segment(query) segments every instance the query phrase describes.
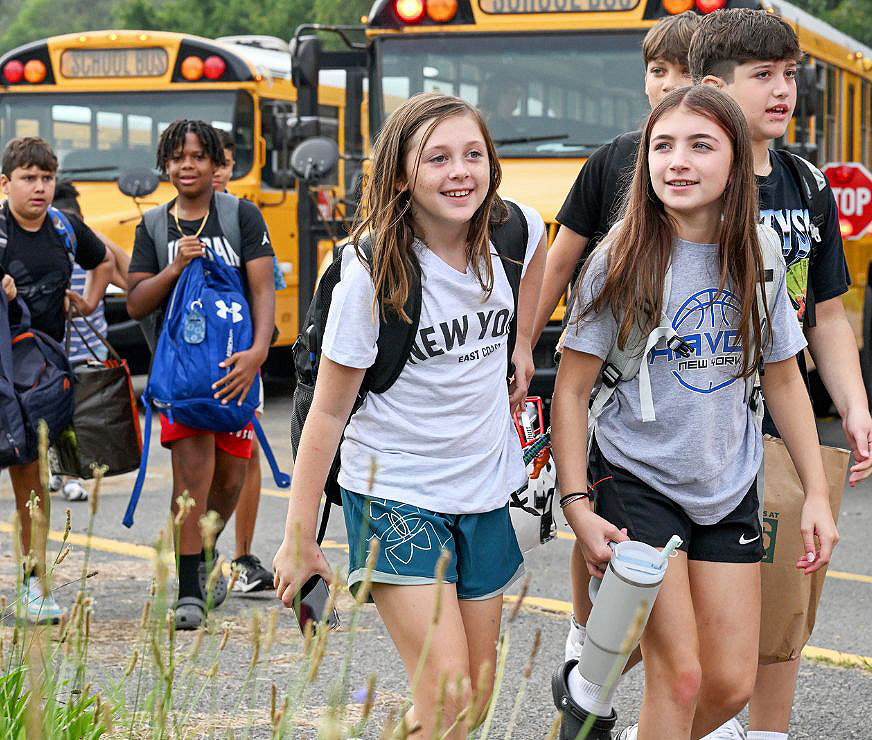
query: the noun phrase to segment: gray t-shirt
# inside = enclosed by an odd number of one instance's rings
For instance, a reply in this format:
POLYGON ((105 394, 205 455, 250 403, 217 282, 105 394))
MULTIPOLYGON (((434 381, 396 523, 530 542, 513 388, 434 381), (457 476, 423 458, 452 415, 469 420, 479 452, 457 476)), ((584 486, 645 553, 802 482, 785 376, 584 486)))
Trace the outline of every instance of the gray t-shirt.
MULTIPOLYGON (((682 507, 694 522, 705 525, 716 523, 735 508, 748 491, 762 461, 762 437, 744 397, 745 381, 734 377, 743 357, 737 329, 741 309, 736 296, 727 288, 717 297, 719 283, 717 245, 676 241, 672 257, 673 278, 667 313, 675 330, 695 349, 686 359, 666 348, 663 340, 647 355, 656 420, 642 422, 638 377, 620 384, 598 420, 596 439, 606 460, 627 470, 682 507)), ((772 342, 764 351, 764 362, 782 361, 796 355, 806 344, 786 290, 784 266, 774 277, 778 286, 772 323, 772 342)), ((579 323, 571 319, 564 347, 606 358, 616 338, 617 321, 608 309, 579 323)), ((580 293, 586 306, 602 286, 606 269, 606 246, 595 251, 580 293)))

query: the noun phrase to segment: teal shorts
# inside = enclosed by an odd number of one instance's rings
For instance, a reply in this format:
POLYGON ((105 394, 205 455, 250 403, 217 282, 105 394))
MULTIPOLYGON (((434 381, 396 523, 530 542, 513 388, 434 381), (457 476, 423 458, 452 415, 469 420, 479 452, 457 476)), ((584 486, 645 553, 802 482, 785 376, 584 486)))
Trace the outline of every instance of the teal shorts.
POLYGON ((489 512, 469 514, 443 514, 415 506, 385 499, 371 498, 341 489, 342 501, 349 546, 349 588, 353 595, 364 578, 370 542, 377 538, 380 543, 378 556, 372 575, 373 582, 403 585, 421 585, 434 583, 437 562, 443 549, 449 551, 450 559, 443 580, 456 585, 458 599, 483 600, 501 594, 524 573, 524 563, 510 518, 508 505, 489 512))

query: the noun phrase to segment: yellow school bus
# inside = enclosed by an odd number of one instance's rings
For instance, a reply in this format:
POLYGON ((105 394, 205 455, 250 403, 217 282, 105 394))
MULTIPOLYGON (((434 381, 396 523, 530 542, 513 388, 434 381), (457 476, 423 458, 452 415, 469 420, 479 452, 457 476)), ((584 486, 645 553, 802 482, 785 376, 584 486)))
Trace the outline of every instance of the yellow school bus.
MULTIPOLYGON (((265 37, 236 37, 216 41, 176 33, 124 30, 68 34, 44 39, 8 52, 0 60, 0 145, 20 136, 41 136, 50 143, 59 159, 59 177, 73 180, 80 193, 80 202, 86 223, 129 251, 142 210, 171 200, 175 192, 165 178, 152 194, 136 199, 123 195, 115 183, 125 172, 154 170, 157 140, 168 123, 180 118, 201 119, 233 134, 236 162, 229 190, 256 203, 265 217, 287 288, 277 293, 278 346, 290 346, 298 332, 298 292, 301 236, 297 224, 297 186, 288 161, 296 142, 314 133, 343 142, 345 101, 344 72, 322 72, 325 83, 319 88, 317 115, 298 118, 296 90, 291 78, 287 43, 265 37)), ((138 326, 127 318, 123 295, 110 295, 106 301, 112 341, 121 349, 142 347, 138 326)), ((340 193, 345 169, 341 161, 337 171, 322 183, 319 207, 325 210, 340 193)))
MULTIPOLYGON (((497 143, 503 169, 502 193, 538 208, 548 226, 549 240, 557 233, 556 216, 580 168, 593 150, 622 132, 640 128, 650 108, 644 95, 641 44, 644 33, 661 17, 690 10, 705 14, 721 8, 752 5, 783 16, 797 31, 811 70, 804 78, 808 86, 785 141, 777 145, 791 146, 821 167, 829 162, 860 162, 870 166, 870 110, 872 106, 872 50, 786 2, 736 0, 378 0, 367 18, 370 131, 375 131, 398 104, 415 93, 434 90, 455 94, 477 105, 485 114, 497 143)), ((870 319, 863 320, 864 305, 871 305, 867 288, 872 236, 858 239, 843 229, 853 286, 845 301, 860 344, 869 345, 870 319)), ((552 356, 563 308, 559 307, 535 354, 538 371, 534 387, 546 393, 554 374, 552 356)))

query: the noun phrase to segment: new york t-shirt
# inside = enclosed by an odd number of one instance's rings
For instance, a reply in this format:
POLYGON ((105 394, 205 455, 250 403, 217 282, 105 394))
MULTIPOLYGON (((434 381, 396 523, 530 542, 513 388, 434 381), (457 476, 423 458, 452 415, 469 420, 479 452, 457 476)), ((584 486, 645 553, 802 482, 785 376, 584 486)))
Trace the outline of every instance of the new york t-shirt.
MULTIPOLYGON (((472 268, 459 273, 417 240, 414 246, 422 270, 422 305, 418 328, 409 359, 395 383, 384 394, 368 393, 348 424, 341 446, 340 485, 348 490, 451 514, 491 511, 506 504, 509 494, 523 485, 527 478, 518 437, 509 415, 507 383, 507 337, 514 310, 513 294, 499 256, 491 244, 494 286, 487 298, 472 268)), ((343 252, 342 277, 334 290, 323 343, 323 354, 340 365, 368 369, 376 358, 379 323, 373 309, 374 287, 369 273, 350 247, 343 252)), ((537 212, 521 205, 529 227, 524 269, 532 256, 545 229, 537 212)))
MULTIPOLYGON (((672 256, 673 279, 667 310, 674 329, 695 351, 687 358, 670 351, 662 339, 647 356, 656 420, 642 422, 638 377, 620 384, 599 418, 595 437, 606 460, 625 469, 680 506, 694 522, 705 525, 715 523, 732 511, 746 494, 759 469, 762 458, 762 439, 745 398, 745 380, 734 377, 743 360, 738 328, 741 305, 729 286, 718 296, 719 273, 717 245, 676 240, 672 256)), ((789 299, 782 267, 774 276, 778 288, 772 317, 772 343, 763 349, 765 362, 786 360, 802 350, 806 342, 789 299)), ((617 321, 609 309, 576 322, 578 310, 574 310, 563 346, 605 359, 617 338, 617 321)), ((601 290, 606 270, 607 244, 593 254, 581 288, 581 300, 586 307, 601 290)))

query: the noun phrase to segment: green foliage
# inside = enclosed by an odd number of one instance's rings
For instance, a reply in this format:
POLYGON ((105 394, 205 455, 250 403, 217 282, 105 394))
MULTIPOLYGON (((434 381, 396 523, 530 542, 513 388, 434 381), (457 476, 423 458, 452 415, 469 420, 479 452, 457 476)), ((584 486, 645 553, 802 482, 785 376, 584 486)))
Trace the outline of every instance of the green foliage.
MULTIPOLYGON (((72 695, 66 703, 62 703, 53 695, 48 695, 37 713, 41 723, 42 737, 54 740, 96 740, 106 732, 98 713, 97 699, 93 696, 72 695)), ((5 667, 6 673, 0 677, 0 737, 21 740, 28 737, 27 713, 32 694, 25 684, 28 667, 24 664, 18 664, 11 668, 5 667)))
POLYGON ((872 0, 791 0, 794 4, 868 46, 872 46, 872 25, 870 21, 872 17, 872 0))
POLYGON ((58 6, 55 0, 23 0, 20 5, 12 4, 14 11, 9 6, 3 11, 1 20, 5 21, 0 28, 4 29, 0 35, 0 50, 4 51, 33 40, 53 35, 90 30, 95 30, 114 27, 114 8, 120 0, 65 0, 62 13, 58 13, 58 6))
POLYGON ((224 35, 243 34, 273 35, 288 40, 298 26, 305 23, 358 23, 370 6, 369 0, 260 0, 256 3, 249 0, 100 0, 64 0, 64 13, 58 13, 56 0, 23 0, 20 5, 0 2, 0 53, 25 43, 56 34, 115 28, 176 31, 212 38, 224 35))

